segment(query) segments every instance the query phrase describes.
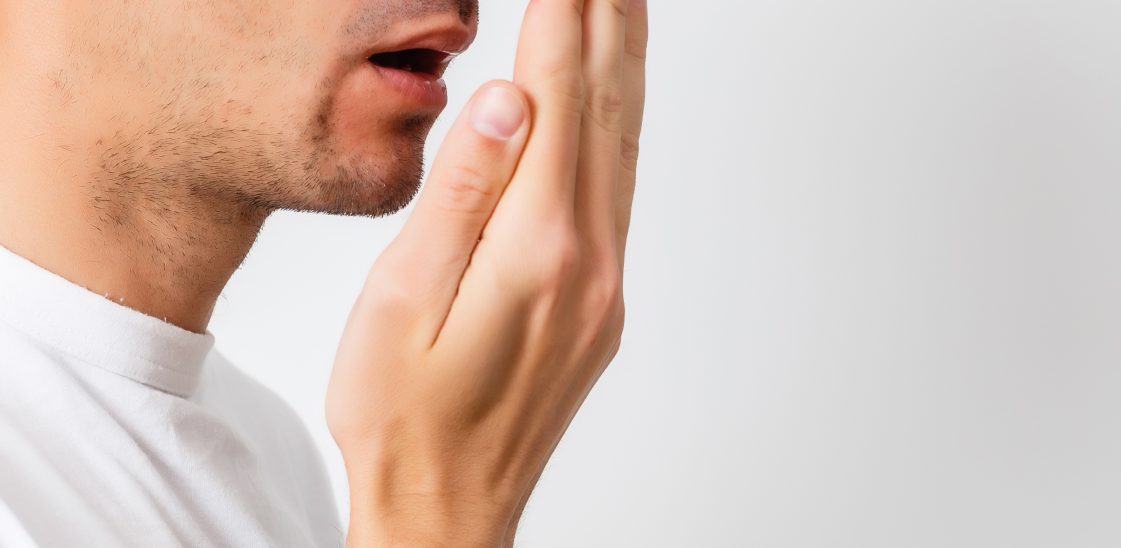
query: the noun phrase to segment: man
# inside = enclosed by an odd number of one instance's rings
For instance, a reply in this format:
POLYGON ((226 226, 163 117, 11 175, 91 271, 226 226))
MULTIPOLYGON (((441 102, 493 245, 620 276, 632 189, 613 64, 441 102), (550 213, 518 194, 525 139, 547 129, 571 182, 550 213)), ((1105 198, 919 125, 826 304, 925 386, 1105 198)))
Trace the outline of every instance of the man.
MULTIPOLYGON (((43 2, 0 0, 0 405, 0 546, 338 546, 344 541, 321 461, 294 412, 214 352, 207 325, 220 290, 244 258, 268 214, 281 208, 373 217, 397 211, 413 199, 419 185, 423 139, 448 98, 441 77, 449 59, 471 43, 477 22, 476 0, 357 0, 290 2, 276 0, 43 2)), ((407 225, 374 266, 341 339, 327 399, 328 425, 345 459, 352 503, 347 544, 354 546, 510 546, 526 499, 573 415, 618 348, 623 319, 621 275, 632 200, 643 99, 646 8, 644 0, 530 0, 512 82, 491 82, 478 92, 450 131, 407 225)))

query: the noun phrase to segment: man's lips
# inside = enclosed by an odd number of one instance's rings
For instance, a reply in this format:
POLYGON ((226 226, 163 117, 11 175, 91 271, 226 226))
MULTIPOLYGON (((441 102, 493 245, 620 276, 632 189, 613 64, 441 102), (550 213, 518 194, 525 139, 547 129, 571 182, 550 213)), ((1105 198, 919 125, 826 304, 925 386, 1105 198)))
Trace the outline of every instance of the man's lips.
POLYGON ((432 50, 454 55, 461 53, 467 49, 475 37, 475 29, 461 22, 456 18, 450 20, 445 17, 446 22, 425 27, 418 25, 410 26, 410 32, 383 38, 365 52, 367 58, 378 54, 415 49, 432 50))
POLYGON ((455 18, 454 22, 431 26, 418 30, 412 29, 410 35, 387 39, 370 50, 366 59, 384 81, 391 84, 405 95, 425 105, 443 107, 447 101, 447 90, 441 78, 454 57, 467 49, 474 38, 475 30, 455 18))
POLYGON ((376 54, 368 58, 370 62, 381 68, 403 71, 437 78, 441 78, 453 58, 454 54, 431 49, 409 49, 405 50, 376 54))

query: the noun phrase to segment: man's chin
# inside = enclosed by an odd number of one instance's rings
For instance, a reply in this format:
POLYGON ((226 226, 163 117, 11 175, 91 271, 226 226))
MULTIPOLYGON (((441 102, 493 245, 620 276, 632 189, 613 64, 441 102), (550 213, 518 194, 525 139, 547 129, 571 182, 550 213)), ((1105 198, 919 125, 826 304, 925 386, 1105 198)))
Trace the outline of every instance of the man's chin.
POLYGON ((405 208, 416 196, 421 186, 422 174, 422 158, 419 154, 405 158, 397 154, 392 162, 372 162, 348 163, 331 170, 331 175, 326 177, 320 169, 310 173, 305 173, 253 193, 238 195, 240 201, 255 208, 270 211, 283 210, 322 213, 334 215, 381 217, 393 214, 405 208))
POLYGON ((381 217, 395 213, 406 207, 416 196, 421 186, 425 140, 435 120, 433 116, 404 118, 396 123, 394 130, 367 135, 360 139, 348 139, 326 133, 311 143, 313 151, 308 161, 288 165, 296 171, 290 178, 273 188, 270 196, 257 196, 255 201, 265 203, 269 209, 314 212, 339 215, 381 217))
POLYGON ((312 203, 308 204, 306 210, 335 215, 367 216, 378 217, 390 215, 403 209, 416 197, 421 185, 421 169, 419 161, 416 169, 394 174, 376 174, 360 171, 343 173, 340 177, 331 180, 319 181, 319 195, 312 203))

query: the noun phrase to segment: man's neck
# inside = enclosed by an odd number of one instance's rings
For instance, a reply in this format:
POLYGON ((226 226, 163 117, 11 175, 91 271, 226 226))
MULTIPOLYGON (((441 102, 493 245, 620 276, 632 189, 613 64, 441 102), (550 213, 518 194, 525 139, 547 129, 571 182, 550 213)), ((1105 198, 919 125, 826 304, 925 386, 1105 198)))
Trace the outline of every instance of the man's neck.
MULTIPOLYGON (((115 131, 129 115, 126 96, 107 104, 83 99, 72 90, 89 88, 91 75, 74 69, 66 51, 10 40, 0 50, 0 215, 0 245, 77 284, 124 305, 194 332, 205 332, 220 292, 247 254, 269 212, 233 197, 204 192, 163 166, 150 164, 159 160, 115 131)), ((68 38, 61 28, 15 29, 11 26, 24 21, 17 16, 0 25, 0 37, 23 32, 65 43, 68 38)))
POLYGON ((15 175, 5 171, 0 191, 0 244, 46 269, 118 303, 197 333, 205 332, 220 292, 247 254, 268 213, 264 211, 234 210, 231 201, 162 195, 156 203, 144 195, 116 196, 95 185, 86 185, 79 180, 53 178, 48 170, 39 176, 15 175))

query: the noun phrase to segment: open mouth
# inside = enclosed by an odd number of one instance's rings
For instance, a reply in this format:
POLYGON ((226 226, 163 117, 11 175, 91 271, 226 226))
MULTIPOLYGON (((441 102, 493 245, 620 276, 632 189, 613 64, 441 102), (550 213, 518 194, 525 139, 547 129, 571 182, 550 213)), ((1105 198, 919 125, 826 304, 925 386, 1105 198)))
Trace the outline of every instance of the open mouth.
POLYGON ((455 55, 431 49, 408 49, 400 51, 380 53, 374 55, 369 58, 370 62, 381 68, 408 72, 420 76, 425 76, 435 79, 441 78, 455 55))

